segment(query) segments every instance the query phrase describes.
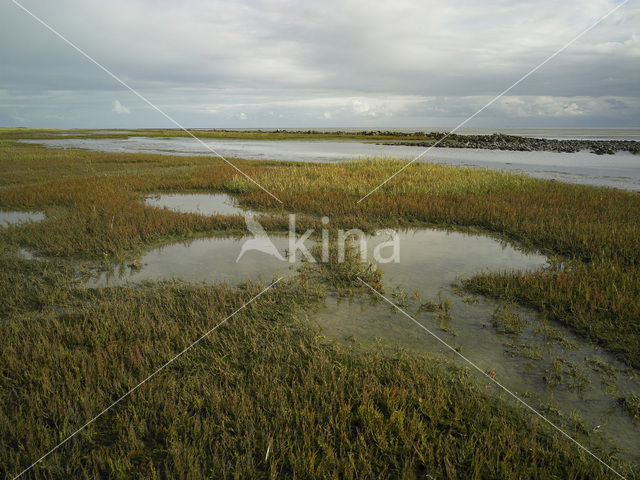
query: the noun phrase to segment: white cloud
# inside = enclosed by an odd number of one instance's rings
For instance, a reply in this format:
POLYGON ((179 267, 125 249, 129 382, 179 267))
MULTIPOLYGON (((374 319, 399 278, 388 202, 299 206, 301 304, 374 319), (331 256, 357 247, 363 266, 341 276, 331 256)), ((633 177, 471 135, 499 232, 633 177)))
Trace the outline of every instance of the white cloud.
POLYGON ((239 114, 239 118, 242 120, 247 120, 247 115, 243 112, 242 112, 239 114))
POLYGON ((332 117, 332 113, 328 111, 325 111, 323 115, 323 118, 327 119, 331 119, 332 117))
POLYGON ((113 106, 112 111, 118 114, 130 114, 130 108, 125 106, 121 104, 119 100, 117 100, 117 99, 113 101, 113 106))

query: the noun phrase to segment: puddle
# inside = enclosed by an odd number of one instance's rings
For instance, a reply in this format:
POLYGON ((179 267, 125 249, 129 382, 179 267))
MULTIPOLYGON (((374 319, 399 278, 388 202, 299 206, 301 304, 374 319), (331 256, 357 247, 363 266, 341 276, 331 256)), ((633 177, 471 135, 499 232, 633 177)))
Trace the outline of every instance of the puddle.
POLYGON ((32 260, 41 259, 41 257, 40 257, 30 250, 26 249, 27 248, 19 247, 16 253, 18 257, 25 260, 32 260))
POLYGON ((45 217, 44 213, 40 212, 31 212, 9 211, 0 211, 0 226, 7 227, 5 226, 19 224, 21 223, 34 221, 35 222, 43 220, 45 217))
MULTIPOLYGON (((398 232, 400 258, 398 263, 392 262, 380 265, 385 274, 385 282, 404 283, 434 294, 438 288, 448 286, 459 277, 466 277, 483 271, 520 270, 528 270, 539 269, 548 265, 546 256, 538 254, 526 254, 507 243, 485 235, 454 232, 430 229, 418 229, 398 232)), ((368 258, 373 260, 373 251, 380 243, 389 241, 389 236, 379 235, 367 239, 368 258)), ((382 256, 389 256, 392 252, 382 249, 382 256)))
MULTIPOLYGON (((136 265, 117 265, 112 272, 103 273, 88 282, 87 287, 98 287, 162 280, 177 279, 191 283, 210 282, 226 282, 234 286, 248 279, 270 282, 275 274, 284 278, 295 273, 291 263, 259 251, 251 250, 245 252, 237 262, 236 261, 242 251, 242 245, 253 236, 243 237, 216 237, 197 239, 192 241, 164 246, 153 250, 144 255, 136 265)), ((288 247, 288 238, 284 236, 273 236, 269 237, 282 256, 288 247)))
MULTIPOLYGON (((237 283, 248 278, 270 280, 276 272, 279 276, 290 271, 291 264, 272 255, 256 250, 247 250, 236 263, 245 242, 255 240, 253 236, 248 235, 241 237, 209 237, 165 246, 149 251, 134 265, 116 265, 112 272, 102 274, 88 285, 97 286, 175 278, 193 283, 222 281, 237 283)), ((433 230, 411 230, 398 233, 401 256, 399 264, 391 263, 384 266, 386 280, 416 284, 422 278, 424 288, 435 292, 441 286, 447 286, 459 275, 465 276, 488 269, 494 270, 511 269, 535 269, 546 265, 547 259, 542 255, 522 253, 511 246, 486 236, 433 230), (421 258, 421 262, 415 262, 414 258, 421 258)), ((281 255, 289 248, 288 236, 269 235, 271 240, 281 255)), ((372 259, 374 248, 389 240, 388 236, 381 235, 374 237, 367 236, 368 254, 372 259)), ((226 195, 215 195, 217 204, 223 206, 226 195)), ((309 241, 305 244, 310 249, 313 243, 309 241)), ((297 260, 304 256, 298 251, 297 260)), ((388 254, 383 247, 382 255, 388 254)), ((197 205, 195 200, 190 206, 197 205)), ((256 246, 250 242, 247 246, 256 246)))
POLYGON ((145 199, 145 204, 159 208, 167 208, 174 211, 185 213, 196 213, 206 215, 211 215, 220 214, 227 215, 242 214, 250 212, 239 207, 237 201, 227 194, 210 194, 199 193, 195 194, 159 194, 150 196, 145 199))
MULTIPOLYGON (((400 234, 400 263, 380 264, 387 296, 439 337, 486 371, 494 370, 498 381, 536 407, 551 405, 565 415, 578 414, 595 445, 603 438, 613 441, 623 458, 639 462, 640 427, 616 404, 619 396, 640 395, 640 380, 637 373, 616 360, 606 351, 575 335, 559 324, 543 325, 541 316, 530 310, 513 306, 494 323, 494 315, 500 304, 484 297, 461 296, 454 293, 450 285, 457 277, 466 277, 480 271, 543 268, 547 262, 543 255, 526 254, 486 236, 422 230, 400 234)), ((406 317, 385 302, 373 304, 367 300, 348 302, 329 297, 324 308, 313 316, 326 336, 349 342, 355 341, 365 346, 380 343, 391 349, 399 347, 415 353, 445 356, 460 365, 469 365, 406 317)), ((370 252, 376 244, 372 239, 367 247, 370 252)))

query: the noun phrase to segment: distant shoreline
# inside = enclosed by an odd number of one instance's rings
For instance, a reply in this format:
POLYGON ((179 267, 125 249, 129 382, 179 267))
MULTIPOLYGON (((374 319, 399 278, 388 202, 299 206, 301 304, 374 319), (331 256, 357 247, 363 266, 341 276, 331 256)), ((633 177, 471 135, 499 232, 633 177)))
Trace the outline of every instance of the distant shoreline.
POLYGON ((575 129, 567 130, 557 129, 523 130, 521 135, 501 133, 480 134, 460 133, 450 134, 446 131, 361 130, 301 129, 189 129, 189 133, 178 129, 129 129, 125 130, 109 129, 100 130, 92 129, 5 129, 5 138, 24 139, 44 139, 59 136, 66 138, 127 138, 132 136, 153 137, 187 137, 192 133, 199 138, 253 140, 345 140, 369 142, 392 146, 397 145, 406 146, 462 148, 515 151, 543 151, 571 153, 581 151, 589 151, 596 154, 613 154, 619 151, 625 151, 635 154, 640 153, 640 141, 628 139, 635 136, 635 129, 626 129, 594 130, 590 133, 585 129, 575 129), (572 134, 578 136, 607 136, 616 135, 627 136, 626 139, 596 138, 552 138, 561 135, 572 134), (546 133, 550 138, 542 137, 546 133))

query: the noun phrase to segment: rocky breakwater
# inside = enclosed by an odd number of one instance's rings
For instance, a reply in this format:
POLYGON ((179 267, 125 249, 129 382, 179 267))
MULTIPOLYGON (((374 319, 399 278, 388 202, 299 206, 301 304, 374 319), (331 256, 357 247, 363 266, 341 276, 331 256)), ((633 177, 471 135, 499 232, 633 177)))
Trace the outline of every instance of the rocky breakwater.
POLYGON ((613 154, 619 151, 626 151, 636 154, 640 153, 640 142, 628 140, 576 140, 570 139, 564 140, 524 137, 500 134, 484 135, 461 135, 453 134, 447 137, 445 133, 435 132, 424 135, 430 140, 392 141, 381 143, 385 145, 401 145, 429 147, 434 146, 440 147, 486 149, 524 151, 578 152, 584 150, 588 150, 596 154, 613 154))

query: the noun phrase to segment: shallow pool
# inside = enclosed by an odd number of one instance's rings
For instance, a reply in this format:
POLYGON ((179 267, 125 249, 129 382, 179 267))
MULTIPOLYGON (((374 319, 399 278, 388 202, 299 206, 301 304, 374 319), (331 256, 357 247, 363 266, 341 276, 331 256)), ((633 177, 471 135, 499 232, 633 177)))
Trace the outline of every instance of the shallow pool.
MULTIPOLYGON (((638 373, 617 361, 605 350, 579 337, 560 324, 548 324, 534 311, 513 305, 504 305, 487 298, 457 294, 451 284, 458 277, 467 277, 484 270, 538 269, 547 267, 544 255, 525 253, 489 237, 431 230, 416 230, 401 234, 399 263, 377 264, 382 273, 386 296, 429 330, 423 329, 385 301, 327 299, 325 307, 313 316, 326 336, 345 342, 355 342, 365 347, 380 344, 391 351, 398 347, 419 354, 434 354, 471 368, 469 364, 435 338, 432 333, 468 358, 484 371, 493 372, 500 383, 548 415, 557 410, 570 419, 574 414, 591 434, 590 445, 596 447, 601 440, 612 441, 626 459, 640 462, 640 426, 618 406, 617 398, 640 394, 640 379, 638 373)), ((385 239, 374 239, 366 246, 370 253, 377 243, 385 239)), ((480 381, 488 382, 475 371, 480 381)))
POLYGON ((214 237, 197 239, 190 241, 163 246, 149 251, 138 261, 114 265, 110 271, 101 273, 86 284, 90 287, 94 287, 151 281, 176 279, 192 283, 209 282, 227 282, 233 286, 246 280, 270 282, 276 275, 283 277, 294 274, 295 269, 285 256, 288 245, 288 238, 281 236, 271 236, 271 241, 280 257, 255 250, 243 250, 241 246, 254 237, 214 237))
POLYGON ((31 212, 9 211, 0 211, 0 226, 14 225, 27 222, 35 222, 43 220, 45 217, 44 213, 40 212, 31 212))
MULTIPOLYGON (((177 278, 190 282, 217 281, 238 282, 248 278, 270 280, 274 274, 282 275, 291 270, 291 266, 303 258, 302 251, 296 251, 291 263, 291 256, 285 257, 285 252, 291 249, 288 236, 268 234, 255 230, 253 235, 238 237, 211 237, 163 246, 152 250, 141 257, 139 261, 121 265, 115 265, 111 272, 102 274, 89 285, 99 285, 150 280, 177 278)), ((461 275, 465 276, 486 270, 521 269, 531 269, 543 267, 547 262, 546 257, 536 254, 526 254, 505 243, 487 236, 428 229, 400 231, 397 237, 400 263, 390 263, 383 266, 391 281, 411 280, 410 273, 423 273, 423 280, 429 282, 423 287, 434 292, 443 284, 448 284, 461 275)), ((374 249, 389 239, 387 235, 363 236, 369 258, 373 258, 374 249)), ((310 251, 315 242, 311 239, 304 244, 310 251)), ((389 255, 385 247, 380 250, 382 255, 389 255)))
POLYGON ((237 201, 227 194, 217 194, 195 193, 193 194, 158 194, 149 196, 145 200, 145 204, 159 208, 167 208, 171 210, 186 213, 197 213, 207 215, 223 214, 224 215, 243 214, 248 211, 239 207, 237 201))

